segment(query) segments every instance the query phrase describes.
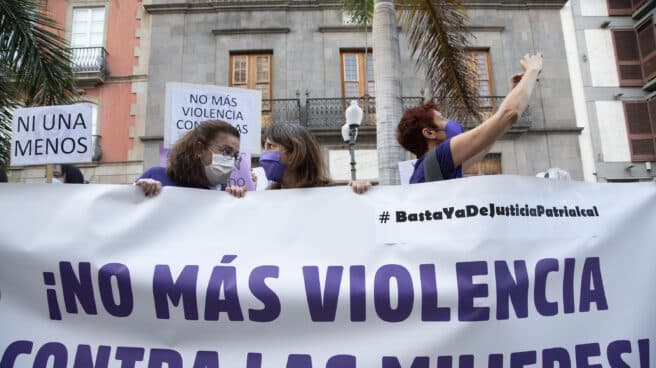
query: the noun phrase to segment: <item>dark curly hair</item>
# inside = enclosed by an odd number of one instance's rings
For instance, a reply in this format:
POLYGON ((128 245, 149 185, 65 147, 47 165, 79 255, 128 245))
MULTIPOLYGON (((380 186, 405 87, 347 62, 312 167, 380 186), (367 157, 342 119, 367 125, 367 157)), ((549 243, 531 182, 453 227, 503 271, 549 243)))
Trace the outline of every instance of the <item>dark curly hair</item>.
POLYGON ((422 133, 423 128, 435 128, 433 110, 438 110, 438 106, 435 102, 431 101, 406 111, 402 117, 398 125, 396 134, 397 140, 402 147, 411 152, 418 157, 424 156, 428 148, 426 140, 422 133))
POLYGON ((240 133, 235 127, 223 121, 217 120, 209 120, 200 123, 193 129, 188 132, 180 139, 175 143, 171 150, 167 170, 168 177, 180 186, 198 188, 207 188, 211 186, 207 178, 205 171, 205 167, 200 158, 203 152, 214 139, 221 133, 231 135, 240 139, 240 133))
POLYGON ((80 169, 72 165, 68 164, 62 164, 61 167, 62 174, 65 176, 65 183, 70 184, 84 184, 85 182, 84 177, 80 169))

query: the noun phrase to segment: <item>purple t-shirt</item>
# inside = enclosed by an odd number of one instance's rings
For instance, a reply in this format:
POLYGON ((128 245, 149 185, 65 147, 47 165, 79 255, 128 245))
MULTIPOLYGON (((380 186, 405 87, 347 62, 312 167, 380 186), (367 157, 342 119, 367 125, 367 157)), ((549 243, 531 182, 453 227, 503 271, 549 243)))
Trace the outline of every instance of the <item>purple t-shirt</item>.
POLYGON ((143 173, 137 180, 142 179, 151 179, 156 180, 160 182, 162 186, 178 186, 173 180, 169 178, 166 172, 166 168, 155 166, 157 167, 152 167, 143 173))
MULTIPOLYGON (((436 154, 437 158, 444 180, 453 179, 462 177, 462 170, 461 166, 455 167, 452 157, 450 145, 450 138, 440 144, 435 150, 426 154, 436 154)), ((424 159, 426 156, 424 155, 416 161, 412 175, 410 179, 410 184, 425 182, 424 165, 424 159)))

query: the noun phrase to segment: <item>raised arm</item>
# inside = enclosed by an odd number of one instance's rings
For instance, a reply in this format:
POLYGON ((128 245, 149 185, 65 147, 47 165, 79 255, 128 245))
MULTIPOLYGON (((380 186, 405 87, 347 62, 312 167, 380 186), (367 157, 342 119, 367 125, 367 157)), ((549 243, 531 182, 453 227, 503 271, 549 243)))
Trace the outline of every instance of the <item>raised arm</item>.
POLYGON ((534 55, 527 54, 523 57, 520 63, 524 69, 524 74, 516 87, 512 89, 502 103, 498 110, 489 118, 475 128, 462 134, 456 136, 451 139, 450 144, 452 158, 456 167, 461 165, 483 151, 488 148, 512 126, 525 110, 536 83, 539 74, 542 68, 542 54, 538 53, 534 55))
MULTIPOLYGON (((467 171, 469 167, 473 166, 484 158, 491 149, 494 143, 493 142, 487 146, 482 150, 467 160, 462 164, 463 170, 467 171)), ((525 73, 517 73, 511 76, 509 93, 516 87, 522 79, 525 73)), ((504 131, 502 135, 506 133, 511 127, 509 124, 504 131)))

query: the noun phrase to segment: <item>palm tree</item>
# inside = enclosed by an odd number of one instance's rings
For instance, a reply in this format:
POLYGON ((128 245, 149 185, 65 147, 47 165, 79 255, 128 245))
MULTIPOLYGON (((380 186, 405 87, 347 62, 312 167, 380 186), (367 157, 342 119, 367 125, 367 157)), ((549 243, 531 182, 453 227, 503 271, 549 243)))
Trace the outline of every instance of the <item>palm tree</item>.
MULTIPOLYGON (((398 162, 405 159, 405 152, 398 144, 395 137, 396 127, 403 112, 401 92, 399 33, 396 19, 395 2, 401 12, 400 22, 407 35, 413 55, 418 57, 418 69, 423 70, 431 86, 431 96, 442 102, 448 102, 450 111, 454 111, 453 119, 463 120, 469 117, 477 117, 476 72, 471 68, 465 53, 469 34, 464 29, 466 14, 460 0, 375 0, 373 15, 374 76, 376 85, 377 142, 379 169, 379 180, 381 184, 399 184, 398 162)), ((362 3, 368 0, 354 0, 344 2, 348 9, 354 9, 348 3, 362 3)))
POLYGON ((12 110, 19 106, 31 106, 64 104, 73 102, 77 93, 72 68, 70 49, 64 39, 55 32, 61 30, 58 24, 47 15, 39 0, 1 0, 0 5, 0 167, 8 164, 12 110))

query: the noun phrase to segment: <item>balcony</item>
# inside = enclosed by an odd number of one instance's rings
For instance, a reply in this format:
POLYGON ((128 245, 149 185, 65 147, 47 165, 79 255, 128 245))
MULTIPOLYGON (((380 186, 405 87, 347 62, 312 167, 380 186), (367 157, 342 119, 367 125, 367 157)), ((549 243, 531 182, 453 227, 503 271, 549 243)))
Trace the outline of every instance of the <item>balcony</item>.
POLYGON ((301 124, 302 119, 301 110, 300 99, 270 99, 268 100, 262 100, 262 126, 264 127, 269 126, 274 123, 284 123, 301 124))
POLYGON ((95 86, 104 82, 109 72, 107 65, 107 51, 102 47, 86 47, 82 48, 73 48, 72 53, 73 69, 78 85, 83 86, 95 86))
MULTIPOLYGON (((316 131, 337 131, 345 122, 345 110, 353 99, 357 100, 364 113, 362 126, 374 128, 376 124, 376 110, 374 97, 365 96, 358 98, 308 98, 303 106, 300 99, 275 99, 262 101, 262 127, 278 123, 286 123, 299 124, 316 131)), ((472 129, 494 113, 503 101, 504 96, 479 97, 479 109, 480 121, 474 118, 461 122, 466 129, 472 129)), ((510 133, 524 133, 531 127, 531 116, 530 108, 525 111, 517 122, 511 127, 510 133)), ((422 104, 424 100, 422 97, 402 97, 404 111, 422 104)), ((450 104, 438 104, 443 115, 447 117, 453 114, 449 108, 450 104)))
MULTIPOLYGON (((357 99, 360 106, 363 110, 364 115, 362 125, 374 127, 376 123, 376 113, 375 98, 368 96, 357 98, 308 98, 305 106, 305 120, 301 119, 301 123, 311 129, 330 129, 339 128, 345 121, 345 110, 353 99, 357 99)), ((505 97, 501 96, 479 97, 480 121, 473 118, 469 120, 461 122, 467 129, 471 129, 494 113, 505 97)), ((531 116, 528 108, 520 118, 518 122, 512 128, 512 132, 520 132, 528 130, 530 126, 531 116)), ((424 100, 422 97, 403 97, 403 111, 422 104, 424 100)), ((452 113, 449 108, 450 104, 439 104, 443 115, 449 117, 452 113)), ((278 122, 275 118, 272 123, 278 122)))
POLYGON ((308 98, 306 103, 307 115, 306 126, 310 128, 337 128, 344 124, 345 118, 345 110, 350 104, 350 100, 358 100, 358 104, 363 110, 363 118, 362 125, 367 126, 375 126, 376 121, 375 97, 364 96, 359 98, 355 97, 351 98, 308 98))

